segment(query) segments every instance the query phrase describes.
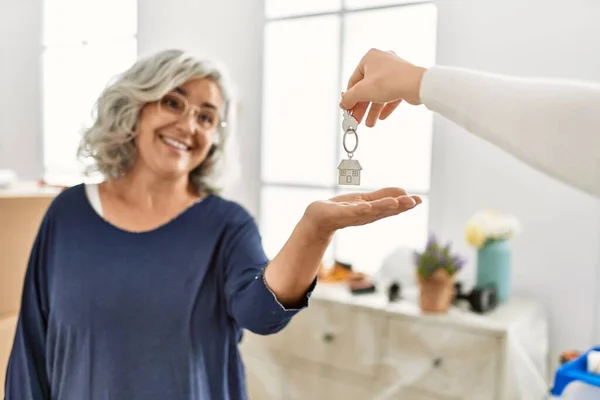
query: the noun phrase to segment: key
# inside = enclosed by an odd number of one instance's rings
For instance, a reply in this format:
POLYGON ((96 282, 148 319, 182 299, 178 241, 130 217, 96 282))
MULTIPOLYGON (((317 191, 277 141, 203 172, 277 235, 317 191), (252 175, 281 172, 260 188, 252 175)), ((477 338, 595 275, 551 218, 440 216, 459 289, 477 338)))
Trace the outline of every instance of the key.
POLYGON ((344 110, 343 114, 342 129, 345 133, 346 132, 351 128, 356 132, 358 127, 358 123, 356 119, 346 110, 344 110))
POLYGON ((360 177, 362 168, 358 160, 353 159, 353 156, 358 146, 358 137, 357 132, 358 122, 346 109, 343 114, 342 127, 344 132, 343 141, 343 146, 348 156, 348 159, 342 160, 338 166, 338 184, 343 185, 360 185, 360 177), (347 135, 355 135, 355 139, 356 141, 353 149, 349 149, 346 144, 347 135))

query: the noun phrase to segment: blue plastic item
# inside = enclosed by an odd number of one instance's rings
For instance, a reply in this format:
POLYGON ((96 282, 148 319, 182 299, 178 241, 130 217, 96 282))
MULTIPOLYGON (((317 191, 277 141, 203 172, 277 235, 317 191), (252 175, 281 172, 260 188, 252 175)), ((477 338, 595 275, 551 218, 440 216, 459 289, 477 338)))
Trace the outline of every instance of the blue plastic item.
POLYGON ((571 383, 575 381, 579 381, 595 387, 600 387, 600 375, 587 373, 587 356, 590 351, 600 351, 600 346, 589 350, 576 359, 566 363, 556 371, 554 385, 551 391, 552 396, 561 396, 565 388, 571 383))

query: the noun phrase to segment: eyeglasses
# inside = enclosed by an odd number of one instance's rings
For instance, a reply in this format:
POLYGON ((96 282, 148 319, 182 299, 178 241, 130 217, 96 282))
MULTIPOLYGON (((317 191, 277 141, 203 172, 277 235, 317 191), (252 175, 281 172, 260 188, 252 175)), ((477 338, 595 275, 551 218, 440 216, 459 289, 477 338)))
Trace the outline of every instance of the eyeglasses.
POLYGON ((158 101, 158 108, 159 112, 177 119, 187 115, 188 112, 192 112, 199 127, 203 129, 214 129, 218 127, 225 127, 225 123, 222 119, 217 110, 211 107, 201 107, 190 103, 184 96, 174 92, 170 92, 158 101))

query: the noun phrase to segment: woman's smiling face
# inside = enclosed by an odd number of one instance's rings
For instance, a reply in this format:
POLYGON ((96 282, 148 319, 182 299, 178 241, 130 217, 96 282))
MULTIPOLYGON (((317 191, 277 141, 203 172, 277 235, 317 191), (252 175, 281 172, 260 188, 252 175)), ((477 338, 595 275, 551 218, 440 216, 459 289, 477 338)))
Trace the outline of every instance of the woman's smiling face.
POLYGON ((137 152, 135 167, 147 168, 161 177, 176 179, 186 176, 206 159, 213 144, 214 136, 220 125, 223 105, 223 100, 219 86, 213 81, 209 79, 195 79, 187 82, 171 91, 159 101, 145 105, 140 114, 135 141, 137 152))

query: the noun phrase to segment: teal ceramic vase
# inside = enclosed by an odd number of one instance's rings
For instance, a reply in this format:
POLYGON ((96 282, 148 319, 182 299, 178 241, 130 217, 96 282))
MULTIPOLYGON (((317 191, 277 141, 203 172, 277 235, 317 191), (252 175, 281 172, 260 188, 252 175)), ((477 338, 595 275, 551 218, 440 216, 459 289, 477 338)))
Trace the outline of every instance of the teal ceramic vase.
POLYGON ((507 300, 510 294, 511 288, 511 248, 508 240, 493 240, 487 242, 484 246, 478 249, 477 256, 477 287, 481 287, 487 284, 495 284, 497 289, 498 301, 499 303, 507 300))

